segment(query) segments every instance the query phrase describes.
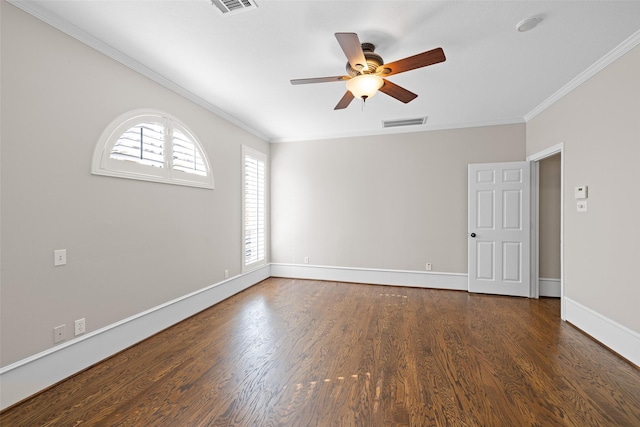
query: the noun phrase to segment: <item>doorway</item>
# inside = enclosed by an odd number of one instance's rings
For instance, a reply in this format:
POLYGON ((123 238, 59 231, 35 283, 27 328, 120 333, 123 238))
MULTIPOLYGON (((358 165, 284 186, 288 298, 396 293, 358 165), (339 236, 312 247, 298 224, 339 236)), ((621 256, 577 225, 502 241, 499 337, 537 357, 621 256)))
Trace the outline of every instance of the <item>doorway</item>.
POLYGON ((526 159, 531 162, 531 226, 531 296, 536 297, 542 296, 561 297, 561 318, 565 321, 563 250, 563 216, 564 206, 563 200, 564 178, 564 165, 563 144, 561 143, 548 149, 532 155, 526 159), (554 197, 554 193, 559 196, 559 223, 554 224, 553 216, 557 210, 550 201, 554 197), (559 188, 552 188, 558 185, 555 177, 547 175, 543 177, 541 173, 548 174, 559 173, 559 188))

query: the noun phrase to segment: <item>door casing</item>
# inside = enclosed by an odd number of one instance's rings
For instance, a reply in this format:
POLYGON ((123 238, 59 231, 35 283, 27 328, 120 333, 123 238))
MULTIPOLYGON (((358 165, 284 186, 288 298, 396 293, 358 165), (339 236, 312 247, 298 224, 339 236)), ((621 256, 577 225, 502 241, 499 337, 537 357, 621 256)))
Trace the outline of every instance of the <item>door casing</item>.
POLYGON ((539 298, 539 177, 539 162, 546 158, 557 154, 561 154, 561 194, 560 207, 561 211, 560 232, 560 273, 561 305, 561 319, 566 320, 565 315, 566 311, 565 304, 564 269, 564 157, 563 150, 565 144, 561 142, 549 148, 531 155, 527 157, 527 161, 531 162, 531 205, 531 236, 530 240, 531 244, 531 275, 532 297, 539 298))

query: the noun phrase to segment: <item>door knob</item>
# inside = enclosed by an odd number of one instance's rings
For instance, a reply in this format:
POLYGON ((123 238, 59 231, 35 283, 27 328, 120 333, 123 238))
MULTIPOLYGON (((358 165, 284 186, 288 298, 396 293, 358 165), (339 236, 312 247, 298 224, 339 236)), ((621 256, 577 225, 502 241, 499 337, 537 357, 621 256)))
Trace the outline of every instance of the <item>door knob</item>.
POLYGON ((474 232, 470 233, 470 237, 475 238, 476 237, 476 233, 472 233, 474 232))

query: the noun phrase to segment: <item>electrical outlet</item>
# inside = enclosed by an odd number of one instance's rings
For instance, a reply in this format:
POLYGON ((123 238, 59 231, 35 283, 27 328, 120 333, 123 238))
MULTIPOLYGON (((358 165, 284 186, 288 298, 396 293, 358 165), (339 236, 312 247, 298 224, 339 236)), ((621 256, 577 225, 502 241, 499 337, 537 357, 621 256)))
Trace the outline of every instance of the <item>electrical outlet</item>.
POLYGON ((85 333, 86 330, 85 325, 85 318, 83 318, 75 321, 75 336, 81 335, 81 334, 85 333))
POLYGON ((431 271, 432 269, 432 264, 430 263, 426 263, 426 271, 431 271))
POLYGON ((224 277, 226 280, 229 276, 229 271, 225 269, 224 272, 224 277))
POLYGON ((309 257, 304 257, 304 263, 307 264, 309 263, 309 257))
POLYGON ((65 331, 66 327, 64 324, 54 328, 54 343, 58 343, 64 341, 65 339, 66 332, 65 331))

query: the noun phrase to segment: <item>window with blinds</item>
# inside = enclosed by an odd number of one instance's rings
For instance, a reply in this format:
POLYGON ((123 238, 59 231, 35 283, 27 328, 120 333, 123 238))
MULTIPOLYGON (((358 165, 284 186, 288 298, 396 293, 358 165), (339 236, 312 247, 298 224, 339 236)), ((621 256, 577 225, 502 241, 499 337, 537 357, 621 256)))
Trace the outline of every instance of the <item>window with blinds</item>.
POLYGON ((213 189, 213 178, 206 155, 200 144, 190 131, 176 119, 162 112, 146 111, 138 110, 117 118, 103 133, 94 153, 92 170, 94 174, 191 186, 213 189))
POLYGON ((244 258, 243 267, 245 271, 266 263, 266 183, 266 155, 243 145, 243 238, 244 258))
POLYGON ((159 123, 147 122, 132 127, 123 133, 118 139, 111 150, 110 157, 112 159, 130 161, 140 164, 163 168, 164 166, 164 140, 165 126, 159 123))
POLYGON ((186 173, 190 173, 205 176, 207 175, 207 169, 201 153, 193 138, 189 137, 186 133, 174 127, 172 130, 172 136, 173 160, 172 165, 174 170, 178 170, 186 173))

